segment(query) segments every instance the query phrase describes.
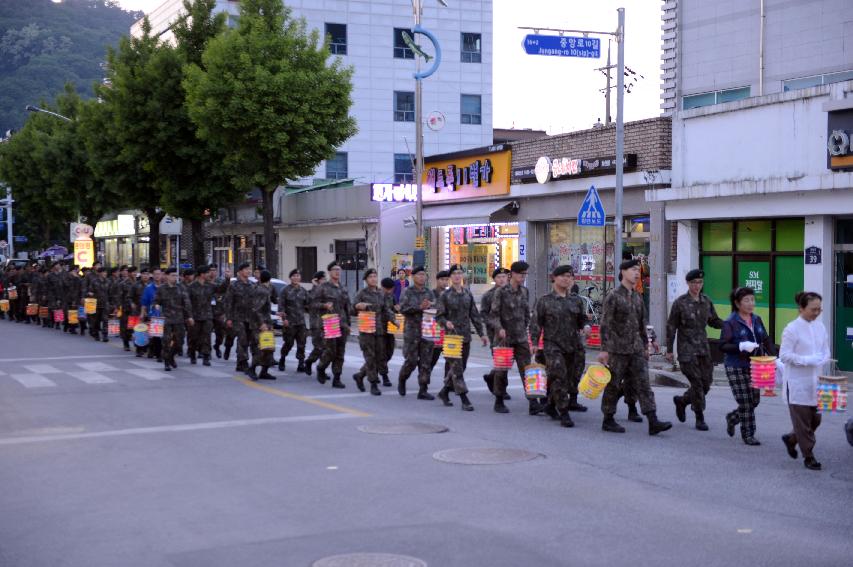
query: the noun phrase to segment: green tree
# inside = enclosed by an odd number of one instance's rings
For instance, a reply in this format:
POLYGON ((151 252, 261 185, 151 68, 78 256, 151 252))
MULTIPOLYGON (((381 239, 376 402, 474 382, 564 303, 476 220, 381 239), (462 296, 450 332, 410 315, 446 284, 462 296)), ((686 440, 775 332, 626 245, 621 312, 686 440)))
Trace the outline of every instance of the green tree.
POLYGON ((351 104, 351 68, 344 68, 338 58, 330 63, 328 46, 315 31, 307 33, 305 20, 296 20, 280 0, 242 0, 238 28, 211 40, 202 58, 203 66, 190 65, 185 83, 190 115, 199 128, 199 135, 221 149, 226 157, 224 163, 235 185, 241 189, 261 188, 263 197, 264 240, 267 252, 267 267, 275 276, 279 272, 273 227, 273 194, 279 185, 311 174, 319 163, 333 154, 336 148, 356 132, 355 120, 348 115, 351 104))

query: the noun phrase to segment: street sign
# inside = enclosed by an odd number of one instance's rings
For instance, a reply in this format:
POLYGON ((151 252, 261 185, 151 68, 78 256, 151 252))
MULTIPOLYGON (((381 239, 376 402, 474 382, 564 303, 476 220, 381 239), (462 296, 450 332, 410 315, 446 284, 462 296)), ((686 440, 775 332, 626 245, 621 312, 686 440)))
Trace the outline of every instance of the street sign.
POLYGON ((78 268, 91 267, 94 263, 95 256, 94 245, 94 241, 90 240, 76 240, 74 243, 74 260, 78 268))
POLYGON ((26 243, 27 241, 27 237, 25 236, 13 236, 14 242, 21 243, 26 243))
POLYGON ((600 39, 595 38, 527 34, 523 42, 523 48, 528 55, 540 55, 566 57, 595 58, 600 58, 600 39))
POLYGON ((190 269, 192 268, 192 264, 190 263, 182 263, 178 266, 183 270, 186 269, 190 269))
POLYGON ((591 186, 587 193, 585 198, 578 212, 577 219, 578 226, 591 226, 600 227, 605 225, 605 211, 597 191, 594 186, 591 186))

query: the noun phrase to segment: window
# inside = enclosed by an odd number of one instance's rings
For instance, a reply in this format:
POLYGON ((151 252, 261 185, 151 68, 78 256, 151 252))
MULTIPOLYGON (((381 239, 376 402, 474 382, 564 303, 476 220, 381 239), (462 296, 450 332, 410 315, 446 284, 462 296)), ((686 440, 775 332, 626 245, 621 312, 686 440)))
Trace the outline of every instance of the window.
POLYGON ((335 240, 335 260, 340 266, 342 271, 341 278, 341 285, 346 288, 351 297, 358 291, 359 286, 362 281, 363 272, 367 267, 367 255, 366 242, 363 238, 356 240, 335 240))
POLYGON ((750 86, 741 88, 730 89, 685 96, 682 99, 682 108, 685 110, 749 98, 751 94, 750 86))
POLYGON ((406 44, 403 38, 403 32, 407 33, 411 37, 413 32, 409 29, 403 28, 394 28, 394 58, 407 59, 414 59, 414 53, 406 44))
POLYGON ((407 122, 414 122, 415 118, 415 97, 414 92, 398 91, 394 91, 394 121, 407 122))
POLYGON ((809 88, 822 85, 835 83, 844 81, 853 80, 853 70, 849 71, 839 72, 786 80, 782 82, 784 92, 792 90, 809 88))
POLYGON ((481 124, 482 118, 481 99, 481 95, 471 95, 461 94, 461 124, 473 124, 477 125, 481 124))
POLYGON ((463 32, 461 35, 461 61, 465 63, 481 63, 481 34, 477 33, 467 33, 463 32))
POLYGON ((347 28, 346 24, 325 23, 325 33, 329 40, 329 48, 331 54, 340 55, 347 55, 347 28))
POLYGON ((297 269, 299 269, 303 276, 303 281, 308 282, 317 270, 317 247, 296 247, 296 257, 297 269))
POLYGON ((326 161, 326 179, 336 179, 334 180, 345 179, 348 177, 348 154, 345 152, 337 152, 334 157, 326 161))
POLYGON ((413 162, 414 156, 410 154, 394 154, 394 182, 398 183, 413 182, 413 162))

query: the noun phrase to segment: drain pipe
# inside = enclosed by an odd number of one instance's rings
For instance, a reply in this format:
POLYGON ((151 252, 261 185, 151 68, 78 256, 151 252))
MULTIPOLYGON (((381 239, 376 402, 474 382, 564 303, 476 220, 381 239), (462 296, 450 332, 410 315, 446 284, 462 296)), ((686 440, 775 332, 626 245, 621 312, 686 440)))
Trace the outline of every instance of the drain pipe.
POLYGON ((764 92, 764 72, 765 66, 764 61, 765 39, 765 24, 766 20, 765 7, 765 0, 759 0, 760 4, 760 29, 759 62, 759 96, 763 96, 764 92))

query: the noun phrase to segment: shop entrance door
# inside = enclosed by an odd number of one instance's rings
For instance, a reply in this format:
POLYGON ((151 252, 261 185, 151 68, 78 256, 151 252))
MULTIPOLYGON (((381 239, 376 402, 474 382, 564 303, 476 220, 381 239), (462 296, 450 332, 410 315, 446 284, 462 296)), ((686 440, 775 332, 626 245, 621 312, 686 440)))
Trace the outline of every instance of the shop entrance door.
POLYGON ((853 245, 841 245, 841 250, 836 252, 835 287, 835 322, 834 345, 835 357, 838 361, 838 369, 846 371, 853 371, 853 245))

